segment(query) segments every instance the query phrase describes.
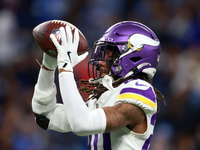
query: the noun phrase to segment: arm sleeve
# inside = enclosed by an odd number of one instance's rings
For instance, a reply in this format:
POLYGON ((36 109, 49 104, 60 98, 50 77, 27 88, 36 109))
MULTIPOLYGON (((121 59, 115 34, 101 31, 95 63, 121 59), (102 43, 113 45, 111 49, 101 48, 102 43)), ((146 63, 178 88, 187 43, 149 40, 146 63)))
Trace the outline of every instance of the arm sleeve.
POLYGON ((36 118, 38 125, 40 125, 45 124, 41 121, 45 121, 46 127, 48 128, 44 127, 49 130, 53 130, 61 132, 67 132, 71 131, 71 127, 70 127, 66 113, 66 111, 63 104, 57 104, 56 101, 56 87, 54 81, 54 75, 55 71, 48 71, 41 68, 39 74, 37 83, 35 86, 34 92, 32 100, 32 109, 35 114, 36 114, 36 118), (39 117, 42 116, 41 118, 37 119, 37 117, 39 117))
POLYGON ((75 80, 74 81, 74 76, 72 72, 63 72, 59 74, 59 82, 61 94, 63 100, 64 106, 67 112, 67 114, 72 131, 76 134, 82 136, 94 134, 102 133, 105 131, 106 125, 106 119, 105 112, 100 108, 93 110, 89 110, 78 91, 75 80))

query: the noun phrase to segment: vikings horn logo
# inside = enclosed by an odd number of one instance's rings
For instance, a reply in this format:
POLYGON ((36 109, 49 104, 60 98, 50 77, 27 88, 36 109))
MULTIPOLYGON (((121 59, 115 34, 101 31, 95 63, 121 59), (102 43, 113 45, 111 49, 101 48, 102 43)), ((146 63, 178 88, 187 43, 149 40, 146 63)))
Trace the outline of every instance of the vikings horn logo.
POLYGON ((131 49, 134 47, 137 47, 137 50, 135 51, 138 51, 142 49, 144 45, 157 46, 160 44, 159 40, 155 40, 147 36, 140 34, 133 34, 129 37, 128 42, 128 44, 131 49))

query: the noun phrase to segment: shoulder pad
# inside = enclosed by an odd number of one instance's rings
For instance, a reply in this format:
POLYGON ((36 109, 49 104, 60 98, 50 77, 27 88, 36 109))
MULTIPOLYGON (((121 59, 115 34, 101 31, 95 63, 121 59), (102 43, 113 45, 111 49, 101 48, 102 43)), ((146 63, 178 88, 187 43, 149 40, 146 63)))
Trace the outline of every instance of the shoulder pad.
POLYGON ((117 100, 117 103, 122 102, 130 103, 138 106, 144 110, 147 111, 153 111, 153 112, 158 109, 157 108, 156 96, 152 86, 147 82, 143 80, 138 79, 132 80, 124 83, 123 87, 120 92, 119 96, 117 100))

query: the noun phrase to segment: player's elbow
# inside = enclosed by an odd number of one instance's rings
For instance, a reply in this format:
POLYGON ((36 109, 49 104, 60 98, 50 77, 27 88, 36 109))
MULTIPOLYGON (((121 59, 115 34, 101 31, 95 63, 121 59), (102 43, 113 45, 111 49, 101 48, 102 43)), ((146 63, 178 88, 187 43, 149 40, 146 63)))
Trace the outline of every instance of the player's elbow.
POLYGON ((106 125, 106 120, 102 120, 100 116, 99 117, 95 115, 92 113, 86 117, 81 120, 77 120, 73 119, 73 122, 71 119, 70 125, 73 133, 80 136, 87 136, 87 135, 103 133, 105 131, 106 125))
POLYGON ((73 133, 79 136, 86 136, 90 135, 86 132, 80 131, 75 130, 74 132, 73 130, 73 133))
POLYGON ((89 129, 87 129, 83 123, 77 123, 79 122, 76 123, 72 125, 71 126, 72 132, 77 135, 80 136, 85 136, 90 135, 88 133, 89 129))

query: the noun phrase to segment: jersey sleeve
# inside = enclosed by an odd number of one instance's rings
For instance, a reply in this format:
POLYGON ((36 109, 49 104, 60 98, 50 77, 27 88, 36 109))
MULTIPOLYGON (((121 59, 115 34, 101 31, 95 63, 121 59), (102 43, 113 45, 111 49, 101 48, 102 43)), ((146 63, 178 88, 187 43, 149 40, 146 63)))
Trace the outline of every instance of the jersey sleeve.
POLYGON ((145 112, 147 113, 148 112, 154 113, 157 111, 157 107, 156 96, 152 86, 148 83, 145 81, 138 79, 136 80, 132 80, 127 83, 124 83, 123 87, 121 90, 116 102, 116 104, 119 103, 129 103, 135 105, 139 107, 145 112))

